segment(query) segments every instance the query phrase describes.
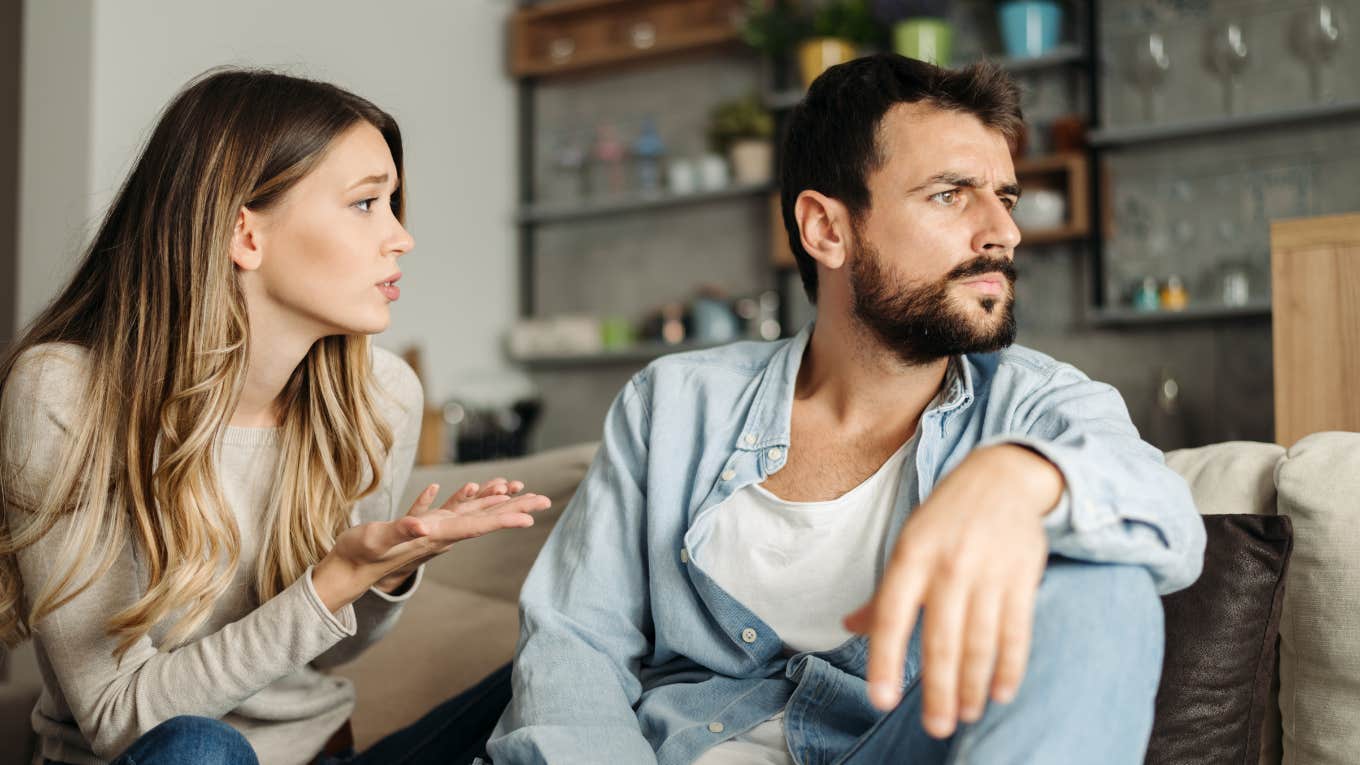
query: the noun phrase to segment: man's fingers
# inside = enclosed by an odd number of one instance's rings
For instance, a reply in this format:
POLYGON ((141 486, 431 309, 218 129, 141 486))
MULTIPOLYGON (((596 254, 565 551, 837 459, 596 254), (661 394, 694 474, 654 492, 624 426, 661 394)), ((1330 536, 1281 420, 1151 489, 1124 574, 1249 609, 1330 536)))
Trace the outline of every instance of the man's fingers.
POLYGON ((959 677, 958 714, 960 720, 969 723, 975 722, 981 718, 990 692, 1000 637, 1000 613, 1002 593, 993 586, 984 585, 974 589, 968 603, 966 626, 962 637, 963 653, 959 677))
POLYGON ((843 625, 849 631, 858 634, 865 634, 871 630, 874 610, 873 605, 874 600, 870 601, 843 618, 843 625))
POLYGON ((1012 590, 1003 601, 1001 614, 999 655, 992 685, 992 698, 999 703, 1008 703, 1013 700, 1019 689, 1026 671, 1032 639, 1032 627, 1036 590, 1028 587, 1021 587, 1012 590))
POLYGON ((890 711, 900 700, 906 650, 921 603, 924 581, 920 566, 903 561, 890 564, 872 602, 873 618, 869 635, 867 676, 869 697, 874 706, 883 711, 890 711))
POLYGON ((956 726, 958 707, 957 696, 963 625, 967 603, 967 591, 956 578, 947 577, 937 580, 926 602, 922 638, 923 723, 927 733, 940 740, 953 734, 956 726))

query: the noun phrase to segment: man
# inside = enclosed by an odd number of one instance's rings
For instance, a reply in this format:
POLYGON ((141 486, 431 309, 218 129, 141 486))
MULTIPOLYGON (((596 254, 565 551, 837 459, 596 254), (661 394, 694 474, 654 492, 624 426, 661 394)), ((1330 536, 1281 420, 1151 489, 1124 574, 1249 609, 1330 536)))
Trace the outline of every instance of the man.
POLYGON ((807 292, 818 306, 816 323, 786 342, 740 345, 659 359, 626 385, 607 416, 601 452, 525 583, 513 699, 489 744, 495 762, 622 763, 1141 762, 1151 727, 1164 639, 1159 594, 1186 587, 1200 574, 1205 534, 1186 486, 1138 436, 1116 391, 1044 355, 1012 345, 1014 259, 1020 235, 1010 213, 1020 197, 1008 145, 1022 121, 1014 83, 990 64, 952 72, 898 56, 880 54, 834 67, 819 78, 789 118, 781 179, 784 220, 807 292))

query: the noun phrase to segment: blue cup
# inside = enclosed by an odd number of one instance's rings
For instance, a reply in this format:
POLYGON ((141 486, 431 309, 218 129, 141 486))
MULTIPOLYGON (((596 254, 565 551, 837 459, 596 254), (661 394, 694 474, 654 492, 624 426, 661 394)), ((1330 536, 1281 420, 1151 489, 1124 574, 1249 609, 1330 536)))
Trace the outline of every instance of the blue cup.
POLYGON ((1063 22, 1063 6, 1055 0, 1009 0, 998 5, 998 17, 1002 40, 1008 56, 1015 58, 1026 58, 1044 55, 1057 45, 1063 22))

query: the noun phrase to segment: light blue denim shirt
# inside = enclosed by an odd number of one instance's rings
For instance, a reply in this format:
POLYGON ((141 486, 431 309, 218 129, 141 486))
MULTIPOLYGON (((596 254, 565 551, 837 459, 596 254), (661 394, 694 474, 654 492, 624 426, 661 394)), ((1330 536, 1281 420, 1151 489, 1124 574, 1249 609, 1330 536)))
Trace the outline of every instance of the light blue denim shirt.
MULTIPOLYGON (((787 655, 781 637, 691 562, 691 544, 701 543, 705 515, 737 491, 778 471, 787 459, 795 381, 812 325, 789 341, 740 344, 661 358, 636 375, 620 393, 606 417, 602 448, 538 558, 520 594, 521 632, 514 673, 514 698, 488 744, 496 763, 690 763, 710 747, 783 711, 790 751, 804 765, 831 763, 882 716, 865 697, 866 640, 858 635, 833 650, 787 655)), ((1038 352, 1013 346, 1000 352, 954 358, 943 393, 921 418, 918 448, 899 492, 890 534, 894 540, 907 516, 946 473, 977 447, 1008 442, 1026 445, 1053 461, 1067 481, 1062 501, 1044 520, 1051 553, 1081 560, 1146 566, 1161 594, 1186 587, 1198 577, 1203 561, 1204 529, 1184 480, 1166 467, 1161 452, 1140 439, 1116 390, 1038 352)), ((919 677, 919 651, 911 650, 904 672, 907 685, 919 677)))

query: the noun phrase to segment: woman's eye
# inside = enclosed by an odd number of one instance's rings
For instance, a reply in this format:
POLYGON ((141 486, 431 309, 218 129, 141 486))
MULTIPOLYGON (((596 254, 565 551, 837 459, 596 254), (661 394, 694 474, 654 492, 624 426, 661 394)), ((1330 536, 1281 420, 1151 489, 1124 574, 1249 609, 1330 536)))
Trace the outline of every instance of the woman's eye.
POLYGON ((378 199, 375 197, 361 200, 352 205, 364 212, 369 212, 372 204, 378 199))

